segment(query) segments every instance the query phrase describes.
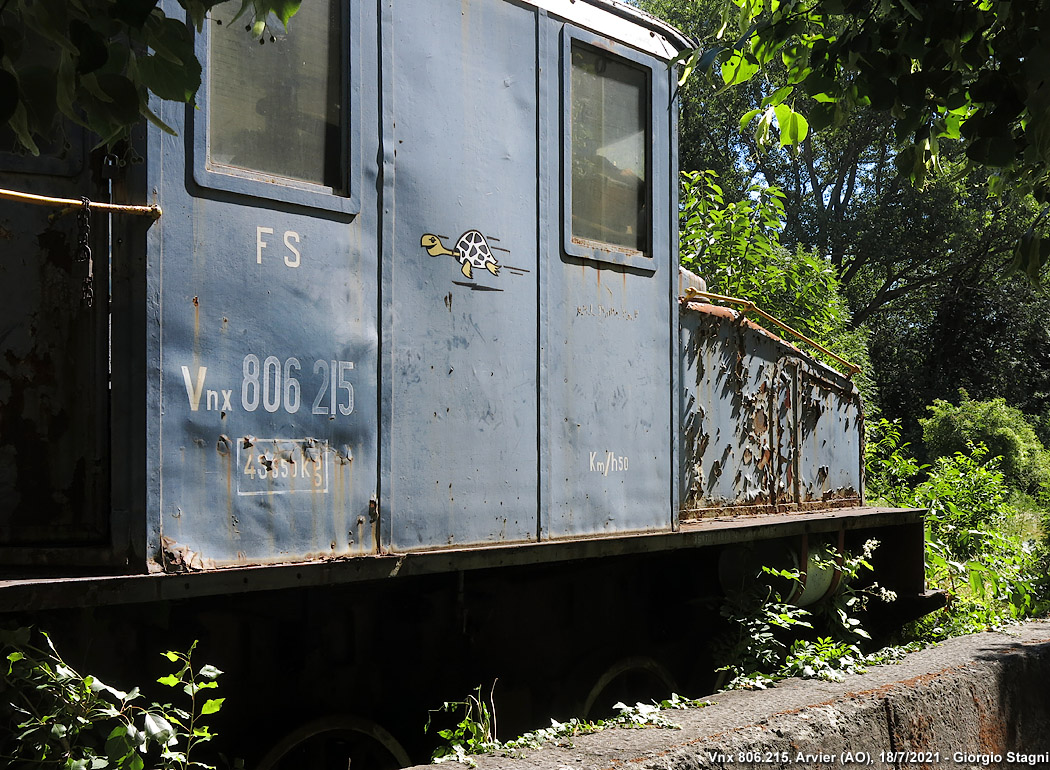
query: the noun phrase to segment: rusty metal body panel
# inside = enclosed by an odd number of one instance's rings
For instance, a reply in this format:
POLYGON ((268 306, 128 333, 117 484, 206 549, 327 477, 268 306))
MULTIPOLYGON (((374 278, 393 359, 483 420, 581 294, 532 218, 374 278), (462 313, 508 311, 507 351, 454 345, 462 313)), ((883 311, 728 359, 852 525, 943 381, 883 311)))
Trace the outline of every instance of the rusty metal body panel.
POLYGON ((713 305, 686 303, 680 309, 682 357, 682 444, 681 515, 683 519, 714 515, 729 511, 759 513, 863 505, 863 426, 859 392, 851 381, 731 310, 713 305))
MULTIPOLYGON (((50 561, 45 554, 33 555, 21 549, 51 546, 108 548, 111 539, 109 513, 105 506, 108 492, 107 442, 108 404, 103 392, 108 375, 105 302, 85 303, 82 288, 89 264, 77 252, 84 246, 105 255, 104 228, 95 227, 82 244, 77 212, 6 203, 0 204, 0 302, 4 316, 0 347, 0 550, 18 554, 18 560, 50 561)), ((0 186, 42 195, 103 200, 107 189, 98 167, 89 165, 87 138, 73 131, 66 147, 44 148, 38 159, 0 150, 0 186)))

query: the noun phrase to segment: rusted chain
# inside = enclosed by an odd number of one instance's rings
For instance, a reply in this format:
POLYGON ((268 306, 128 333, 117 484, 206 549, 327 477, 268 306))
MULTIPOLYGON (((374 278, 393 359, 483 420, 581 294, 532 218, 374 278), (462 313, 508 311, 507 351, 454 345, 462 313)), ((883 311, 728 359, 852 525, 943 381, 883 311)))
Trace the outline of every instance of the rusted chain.
POLYGON ((861 367, 842 358, 828 349, 760 308, 753 301, 702 291, 689 287, 685 289, 684 297, 688 300, 695 298, 700 298, 718 301, 742 306, 745 312, 752 312, 807 343, 849 369, 849 376, 861 372, 861 367))
MULTIPOLYGON (((12 190, 0 189, 0 198, 16 200, 37 205, 43 205, 67 207, 71 210, 79 210, 83 205, 83 200, 58 198, 38 195, 12 190)), ((135 205, 117 204, 88 201, 92 210, 109 211, 109 212, 148 216, 155 220, 162 216, 162 208, 158 205, 141 206, 135 205)))

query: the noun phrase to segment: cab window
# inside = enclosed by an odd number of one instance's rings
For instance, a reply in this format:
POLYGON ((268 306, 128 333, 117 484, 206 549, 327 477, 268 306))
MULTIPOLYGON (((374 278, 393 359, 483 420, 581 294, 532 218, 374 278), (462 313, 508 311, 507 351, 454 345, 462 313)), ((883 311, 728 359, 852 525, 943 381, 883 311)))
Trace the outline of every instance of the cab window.
MULTIPOLYGON (((250 171, 330 188, 336 192, 345 192, 343 127, 344 123, 344 90, 341 3, 336 0, 311 0, 303 4, 293 18, 287 33, 276 23, 261 41, 244 31, 239 22, 211 25, 208 67, 208 157, 210 166, 250 171)), ((238 4, 227 2, 228 14, 231 20, 238 4)))
POLYGON ((649 203, 649 169, 650 123, 649 70, 611 54, 574 41, 571 47, 570 108, 571 178, 571 235, 574 243, 585 246, 590 242, 615 247, 628 253, 651 254, 651 213, 649 203))

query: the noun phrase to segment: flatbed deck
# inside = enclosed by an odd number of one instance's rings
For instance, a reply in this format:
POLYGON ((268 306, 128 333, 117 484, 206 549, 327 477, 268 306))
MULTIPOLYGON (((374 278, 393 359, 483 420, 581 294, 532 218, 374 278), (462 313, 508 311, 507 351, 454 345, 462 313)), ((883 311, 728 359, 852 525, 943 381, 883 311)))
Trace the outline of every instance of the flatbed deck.
POLYGON ((82 575, 39 574, 0 580, 0 613, 26 612, 70 607, 141 603, 289 588, 344 584, 450 572, 558 563, 568 561, 700 548, 802 535, 906 525, 922 526, 924 510, 871 507, 856 507, 817 511, 721 516, 681 522, 676 531, 656 533, 621 533, 616 536, 452 548, 406 553, 391 553, 290 564, 272 563, 175 574, 82 575))

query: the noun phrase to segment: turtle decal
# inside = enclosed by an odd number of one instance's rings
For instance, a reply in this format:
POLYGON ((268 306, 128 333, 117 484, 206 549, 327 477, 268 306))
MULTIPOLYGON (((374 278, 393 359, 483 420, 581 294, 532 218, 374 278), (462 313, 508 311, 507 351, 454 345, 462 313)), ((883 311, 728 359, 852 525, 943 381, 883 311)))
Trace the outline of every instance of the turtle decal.
POLYGON ((498 276, 501 266, 494 256, 492 249, 483 234, 474 228, 462 234, 457 241, 453 250, 449 250, 442 244, 439 236, 429 233, 422 236, 420 245, 433 257, 444 255, 453 256, 461 265, 461 272, 469 279, 473 279, 473 269, 486 269, 494 276, 498 276))

